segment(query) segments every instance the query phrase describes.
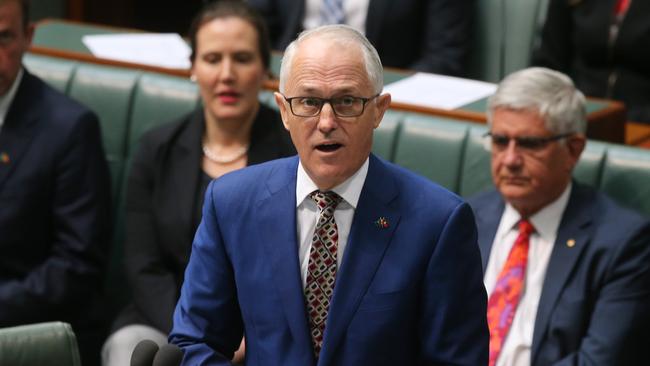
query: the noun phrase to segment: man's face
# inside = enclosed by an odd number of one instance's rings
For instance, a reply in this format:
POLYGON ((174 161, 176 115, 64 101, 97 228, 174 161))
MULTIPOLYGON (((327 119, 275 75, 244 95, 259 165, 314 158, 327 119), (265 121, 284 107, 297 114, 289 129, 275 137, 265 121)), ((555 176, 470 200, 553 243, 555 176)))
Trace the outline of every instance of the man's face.
POLYGON ((0 96, 5 95, 13 83, 21 67, 22 57, 27 50, 31 41, 33 30, 31 26, 24 25, 22 19, 22 10, 19 1, 7 0, 9 1, 0 1, 0 96))
POLYGON ((544 121, 537 112, 498 108, 493 112, 492 135, 492 160, 491 167, 494 184, 505 200, 511 204, 524 216, 530 216, 559 197, 570 181, 573 168, 577 162, 585 144, 585 139, 582 135, 574 134, 565 138, 534 145, 521 144, 514 138, 531 138, 527 141, 534 141, 538 138, 547 138, 556 135, 545 127, 544 121))
MULTIPOLYGON (((335 115, 331 105, 327 103, 323 105, 319 115, 312 117, 300 117, 293 114, 289 104, 281 93, 275 93, 275 99, 279 106, 284 124, 290 134, 306 172, 321 190, 327 190, 341 183, 354 174, 361 166, 369 155, 371 150, 373 130, 377 127, 390 103, 390 95, 386 94, 370 99, 365 105, 363 113, 356 117, 342 117, 335 115)), ((371 98, 375 94, 366 71, 362 52, 357 45, 344 44, 327 39, 313 37, 302 42, 296 50, 286 84, 285 94, 286 98, 299 97, 335 98, 346 97, 356 97, 371 98)))

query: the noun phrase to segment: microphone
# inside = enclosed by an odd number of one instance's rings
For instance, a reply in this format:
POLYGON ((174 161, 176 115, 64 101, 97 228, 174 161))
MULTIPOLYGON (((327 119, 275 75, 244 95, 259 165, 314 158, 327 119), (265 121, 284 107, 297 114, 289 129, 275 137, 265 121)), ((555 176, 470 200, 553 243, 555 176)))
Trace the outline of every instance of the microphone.
POLYGON ((154 358, 152 366, 180 366, 183 356, 183 351, 177 346, 173 344, 165 344, 159 349, 154 358))
POLYGON ((137 344, 132 353, 130 362, 130 366, 151 366, 155 356, 159 349, 159 347, 156 343, 151 340, 142 340, 137 344))

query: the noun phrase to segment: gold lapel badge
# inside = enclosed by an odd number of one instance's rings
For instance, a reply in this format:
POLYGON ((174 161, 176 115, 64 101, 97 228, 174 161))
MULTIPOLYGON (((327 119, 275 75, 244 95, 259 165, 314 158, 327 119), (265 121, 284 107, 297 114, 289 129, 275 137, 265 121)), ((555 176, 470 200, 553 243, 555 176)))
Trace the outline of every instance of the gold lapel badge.
POLYGON ((387 218, 382 216, 382 217, 379 218, 374 222, 375 226, 376 226, 381 229, 385 229, 389 227, 389 222, 387 218))
POLYGON ((576 242, 574 239, 568 239, 566 243, 567 247, 571 248, 575 246, 576 242))
POLYGON ((10 163, 10 159, 9 155, 5 152, 1 152, 3 153, 0 153, 0 163, 4 164, 8 164, 10 163))

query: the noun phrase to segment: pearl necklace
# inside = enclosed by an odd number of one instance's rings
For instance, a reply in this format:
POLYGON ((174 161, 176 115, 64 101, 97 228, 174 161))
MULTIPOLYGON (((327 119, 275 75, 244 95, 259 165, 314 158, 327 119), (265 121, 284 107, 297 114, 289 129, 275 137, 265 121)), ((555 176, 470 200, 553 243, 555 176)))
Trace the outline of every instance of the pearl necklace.
POLYGON ((249 144, 244 145, 233 153, 227 156, 223 156, 212 151, 208 148, 207 144, 204 143, 202 146, 203 153, 207 159, 215 163, 220 164, 226 164, 231 163, 239 159, 244 156, 248 152, 249 144))

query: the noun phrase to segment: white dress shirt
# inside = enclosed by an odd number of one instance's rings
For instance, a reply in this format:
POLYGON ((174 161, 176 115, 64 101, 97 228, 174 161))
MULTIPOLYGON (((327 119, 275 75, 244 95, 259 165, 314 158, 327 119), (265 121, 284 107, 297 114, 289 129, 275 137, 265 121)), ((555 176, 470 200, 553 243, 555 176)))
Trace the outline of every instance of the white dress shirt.
MULTIPOLYGON (((308 269, 309 256, 313 235, 319 215, 319 211, 315 202, 309 197, 310 193, 319 189, 306 173, 301 163, 298 163, 296 190, 297 216, 297 236, 299 240, 299 258, 301 269, 301 276, 303 287, 305 287, 308 269)), ((369 160, 367 160, 356 173, 342 183, 331 190, 344 199, 338 204, 334 213, 334 217, 338 230, 337 268, 341 266, 354 214, 368 171, 369 160)))
MULTIPOLYGON (((514 318, 504 344, 497 360, 496 366, 529 366, 531 362, 531 350, 534 327, 537 311, 546 272, 556 237, 561 218, 567 205, 571 189, 570 183, 563 193, 553 202, 528 219, 536 230, 531 236, 525 278, 524 291, 517 307, 514 318)), ((505 263, 518 234, 517 224, 521 218, 519 214, 510 204, 506 204, 490 253, 484 279, 484 284, 489 294, 493 291, 498 277, 505 263)))
MULTIPOLYGON (((349 25, 365 35, 365 27, 368 9, 370 0, 343 0, 343 5, 345 16, 345 24, 349 25)), ((323 25, 320 13, 320 11, 323 1, 321 0, 305 0, 305 15, 303 21, 303 29, 311 29, 323 25)))
POLYGON ((21 80, 22 80, 23 72, 22 67, 18 73, 14 82, 5 95, 0 96, 0 132, 3 125, 7 114, 11 104, 14 98, 21 80))

